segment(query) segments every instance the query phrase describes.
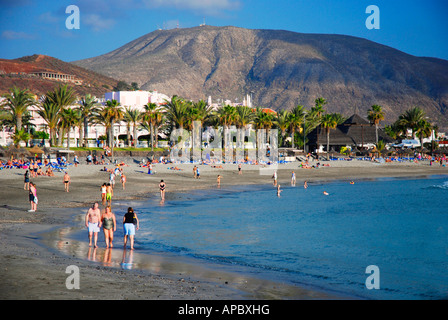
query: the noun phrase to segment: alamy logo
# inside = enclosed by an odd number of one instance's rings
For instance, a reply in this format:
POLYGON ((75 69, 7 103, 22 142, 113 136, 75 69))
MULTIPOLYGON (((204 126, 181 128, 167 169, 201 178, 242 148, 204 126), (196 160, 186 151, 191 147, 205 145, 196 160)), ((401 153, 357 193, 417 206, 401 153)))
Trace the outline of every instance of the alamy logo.
POLYGON ((371 290, 372 289, 380 289, 380 271, 377 265, 369 265, 366 269, 366 274, 370 274, 367 278, 365 284, 367 289, 371 290))
POLYGON ((80 14, 79 7, 75 5, 70 5, 66 7, 66 11, 65 12, 70 15, 66 18, 66 23, 65 21, 66 28, 70 30, 75 29, 80 29, 80 14))
POLYGON ((70 274, 67 278, 66 281, 66 288, 69 290, 76 289, 80 289, 80 274, 79 269, 78 267, 74 265, 71 265, 67 267, 65 273, 70 274))
POLYGON ((365 22, 366 28, 370 30, 375 29, 380 29, 380 10, 378 6, 374 5, 369 5, 366 9, 366 14, 370 14, 367 18, 365 22))

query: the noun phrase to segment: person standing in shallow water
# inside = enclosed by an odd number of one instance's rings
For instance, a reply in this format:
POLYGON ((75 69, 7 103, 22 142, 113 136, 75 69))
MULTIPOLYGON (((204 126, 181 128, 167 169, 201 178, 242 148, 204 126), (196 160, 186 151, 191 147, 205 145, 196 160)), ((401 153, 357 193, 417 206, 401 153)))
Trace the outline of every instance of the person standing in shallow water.
POLYGON ((165 200, 165 193, 166 185, 164 181, 165 180, 161 180, 160 184, 159 185, 160 193, 162 201, 163 200, 165 200))
POLYGON ((91 208, 90 207, 87 213, 86 212, 85 220, 85 224, 88 229, 89 235, 89 246, 92 246, 92 240, 95 242, 93 243, 95 248, 97 247, 97 243, 98 233, 100 230, 101 224, 101 214, 96 201, 91 208))
POLYGON ((129 207, 127 212, 124 216, 123 218, 124 238, 124 248, 126 248, 128 240, 128 236, 129 237, 131 250, 135 249, 134 248, 134 238, 136 230, 139 230, 139 221, 137 215, 134 211, 132 207, 129 207))
POLYGON ((111 212, 111 207, 107 206, 104 213, 102 215, 101 220, 102 222, 106 245, 107 248, 112 248, 113 246, 113 241, 114 233, 116 230, 116 219, 115 214, 111 212))

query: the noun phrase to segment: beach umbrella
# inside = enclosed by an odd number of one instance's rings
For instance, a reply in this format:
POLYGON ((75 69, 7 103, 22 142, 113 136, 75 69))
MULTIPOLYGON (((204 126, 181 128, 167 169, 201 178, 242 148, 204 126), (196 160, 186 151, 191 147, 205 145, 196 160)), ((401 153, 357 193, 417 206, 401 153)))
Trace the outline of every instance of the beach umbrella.
POLYGON ((35 145, 36 146, 34 146, 28 151, 32 154, 42 154, 45 152, 42 149, 35 145))

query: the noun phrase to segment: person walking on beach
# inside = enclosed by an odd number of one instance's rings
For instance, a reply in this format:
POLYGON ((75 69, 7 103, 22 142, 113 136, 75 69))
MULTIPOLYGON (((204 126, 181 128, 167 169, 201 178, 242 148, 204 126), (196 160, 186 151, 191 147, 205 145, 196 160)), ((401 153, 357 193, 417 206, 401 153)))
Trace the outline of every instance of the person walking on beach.
POLYGON ((109 182, 112 188, 114 188, 115 182, 115 173, 112 171, 110 174, 110 180, 109 182))
POLYGON ((277 184, 277 171, 274 171, 274 173, 272 177, 274 180, 273 185, 276 186, 277 184))
POLYGON ((196 164, 193 168, 193 175, 196 180, 197 177, 197 168, 196 164))
POLYGON ((37 209, 37 204, 38 202, 36 185, 32 182, 30 182, 29 193, 29 199, 31 207, 31 209, 27 211, 30 212, 35 212, 37 209))
POLYGON ((111 205, 111 201, 113 194, 113 189, 110 183, 107 183, 106 188, 106 197, 107 205, 109 206, 111 205))
POLYGON ((101 194, 102 204, 105 205, 106 201, 106 189, 107 185, 108 184, 104 183, 103 184, 101 187, 101 194))
POLYGON ((238 174, 241 175, 242 173, 242 164, 240 164, 242 163, 238 164, 238 174))
POLYGON ((197 167, 196 171, 196 175, 197 179, 200 179, 200 174, 199 167, 197 167))
POLYGON ((66 171, 63 178, 63 181, 66 193, 67 192, 69 192, 69 186, 71 179, 70 181, 70 177, 66 171))
POLYGON ((101 214, 96 201, 92 206, 87 212, 85 218, 85 224, 88 229, 89 239, 89 245, 91 248, 92 244, 92 239, 93 237, 94 244, 94 248, 98 247, 97 246, 97 243, 98 233, 100 230, 101 224, 101 214))
POLYGON ((122 189, 125 190, 126 177, 124 173, 122 173, 121 176, 122 189))
POLYGON ((304 187, 306 190, 308 186, 307 181, 304 181, 304 187))
POLYGON ((217 183, 218 187, 220 187, 221 179, 221 175, 218 175, 217 178, 217 183))
POLYGON ((103 213, 101 217, 101 221, 103 226, 103 230, 105 238, 106 246, 108 248, 112 248, 113 246, 113 239, 114 233, 116 230, 116 219, 115 214, 111 212, 111 207, 107 206, 104 213, 103 213))
POLYGON ((165 180, 161 180, 161 181, 159 185, 160 193, 162 201, 163 200, 165 199, 165 193, 166 185, 164 181, 165 180))
POLYGON ((24 175, 24 190, 29 190, 30 184, 29 185, 30 181, 30 174, 29 170, 26 170, 25 174, 24 175))
POLYGON ((296 182, 296 176, 294 171, 292 171, 291 181, 291 185, 294 186, 295 186, 296 182))
POLYGON ((132 207, 129 207, 127 212, 124 216, 123 218, 124 238, 124 246, 126 249, 127 242, 129 236, 131 250, 135 249, 134 248, 134 239, 135 233, 139 228, 139 221, 137 215, 134 211, 132 207))

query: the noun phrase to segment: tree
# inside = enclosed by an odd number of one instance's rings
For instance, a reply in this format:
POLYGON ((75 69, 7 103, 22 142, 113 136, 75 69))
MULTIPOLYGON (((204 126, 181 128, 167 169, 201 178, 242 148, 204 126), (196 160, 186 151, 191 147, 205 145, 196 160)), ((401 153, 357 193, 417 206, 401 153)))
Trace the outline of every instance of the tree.
POLYGON ((287 110, 279 110, 276 117, 275 116, 274 122, 280 131, 282 140, 283 142, 284 138, 284 137, 289 126, 290 116, 290 112, 287 110))
POLYGON ((381 106, 377 105, 372 105, 370 110, 368 112, 368 120, 375 125, 376 139, 376 143, 378 143, 378 126, 380 121, 383 120, 384 120, 384 111, 383 111, 381 106))
POLYGON ((398 125, 406 129, 411 129, 412 131, 413 138, 415 139, 419 124, 420 123, 426 118, 425 115, 424 111, 420 108, 419 107, 415 107, 406 111, 402 114, 399 117, 398 121, 398 125))
POLYGON ((15 146, 15 147, 19 147, 20 142, 22 141, 26 142, 29 140, 30 136, 25 130, 21 129, 21 130, 16 131, 12 138, 13 138, 13 142, 15 146))
POLYGON ((70 132, 73 127, 79 122, 80 117, 80 113, 78 113, 76 109, 70 108, 66 108, 61 110, 61 125, 64 130, 67 130, 67 148, 69 151, 70 147, 70 132))
POLYGON ((330 141, 330 131, 331 129, 335 129, 337 125, 337 121, 333 115, 331 114, 324 114, 321 119, 321 126, 326 130, 327 140, 327 159, 328 157, 330 141))
POLYGON ((81 142, 84 138, 84 144, 87 145, 86 141, 88 136, 88 126, 91 121, 93 116, 98 109, 98 102, 95 97, 90 94, 86 94, 85 96, 81 98, 81 101, 79 106, 78 109, 80 111, 83 130, 80 130, 80 138, 81 142))
POLYGON ((45 97, 42 102, 38 106, 37 112, 43 119, 46 122, 50 132, 50 145, 52 148, 55 144, 56 140, 55 141, 56 135, 56 128, 60 119, 60 113, 61 107, 53 102, 47 97, 45 97))
POLYGON ((22 118, 27 112, 29 107, 35 104, 36 102, 33 95, 26 89, 21 90, 15 86, 10 90, 11 92, 3 95, 4 101, 1 106, 3 108, 12 115, 13 119, 15 119, 16 127, 15 126, 16 131, 20 131, 22 128, 22 118))
POLYGON ((120 121, 123 117, 124 115, 123 110, 120 104, 117 100, 113 99, 114 100, 110 100, 106 101, 106 105, 105 108, 104 108, 107 114, 107 118, 110 123, 109 144, 110 149, 111 147, 112 155, 112 161, 113 159, 114 135, 114 126, 116 122, 120 121))
POLYGON ((137 124, 142 118, 142 114, 139 110, 135 109, 131 109, 130 107, 126 107, 125 110, 124 115, 124 119, 127 124, 128 145, 132 145, 130 143, 130 126, 132 123, 133 127, 133 143, 135 147, 137 143, 137 124))
POLYGON ((297 105, 297 106, 293 108, 289 116, 289 127, 291 134, 291 140, 292 148, 294 148, 294 137, 297 130, 302 131, 305 135, 305 131, 304 131, 301 126, 304 125, 305 115, 304 107, 301 105, 297 105))
POLYGON ((164 111, 166 111, 166 116, 168 121, 177 128, 183 129, 187 123, 188 119, 188 110, 187 105, 183 99, 175 95, 169 100, 165 100, 165 103, 163 107, 164 111))
MULTIPOLYGON (((66 85, 60 85, 59 87, 47 93, 46 97, 49 101, 58 106, 61 110, 69 106, 73 105, 76 101, 76 94, 74 90, 66 85)), ((61 145, 62 141, 63 133, 63 126, 59 126, 58 145, 61 145)))

